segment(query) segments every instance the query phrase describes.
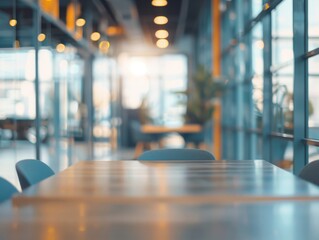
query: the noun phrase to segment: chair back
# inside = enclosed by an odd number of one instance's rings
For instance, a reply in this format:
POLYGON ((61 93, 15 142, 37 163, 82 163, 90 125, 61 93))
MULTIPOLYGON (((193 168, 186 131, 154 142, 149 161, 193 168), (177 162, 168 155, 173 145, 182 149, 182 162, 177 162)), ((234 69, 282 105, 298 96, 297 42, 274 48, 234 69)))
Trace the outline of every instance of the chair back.
POLYGON ((319 186, 319 160, 317 160, 312 162, 311 162, 304 167, 299 174, 299 177, 307 181, 317 185, 319 186))
POLYGON ((196 160, 215 160, 214 156, 209 152, 204 150, 196 149, 180 148, 182 149, 159 149, 155 150, 147 151, 143 153, 139 156, 138 160, 196 160))
POLYGON ((27 160, 22 160, 17 163, 16 164, 16 169, 19 180, 21 187, 23 190, 28 187, 37 183, 53 175, 54 175, 54 173, 52 169, 44 163, 39 160, 31 159, 25 159, 27 160))
POLYGON ((18 193, 18 191, 11 183, 4 179, 5 178, 0 177, 0 203, 10 198, 16 193, 18 193))

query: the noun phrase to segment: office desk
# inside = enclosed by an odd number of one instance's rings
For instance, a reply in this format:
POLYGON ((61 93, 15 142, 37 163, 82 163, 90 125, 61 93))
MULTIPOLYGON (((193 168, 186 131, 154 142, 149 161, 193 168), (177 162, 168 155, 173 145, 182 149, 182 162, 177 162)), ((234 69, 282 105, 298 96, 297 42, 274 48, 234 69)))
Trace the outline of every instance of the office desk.
POLYGON ((141 126, 141 131, 144 133, 148 134, 167 133, 174 133, 172 132, 181 133, 199 133, 202 129, 201 125, 197 124, 188 124, 180 126, 175 127, 171 126, 150 125, 148 125, 146 124, 141 126))
MULTIPOLYGON (((179 126, 164 126, 160 125, 144 124, 146 125, 142 125, 140 130, 142 134, 148 134, 152 135, 157 134, 177 133, 181 134, 186 133, 199 133, 203 130, 202 129, 201 125, 197 124, 187 124, 179 126)), ((134 159, 137 159, 141 153, 145 150, 145 149, 148 144, 150 149, 156 148, 151 144, 153 143, 147 142, 138 141, 136 144, 135 148, 134 159)), ((160 147, 161 149, 161 144, 159 143, 158 143, 160 147)))
POLYGON ((29 189, 22 195, 16 196, 12 201, 0 206, 0 229, 1 239, 140 239, 241 239, 245 240, 254 239, 317 239, 319 232, 317 225, 317 217, 319 213, 319 188, 295 177, 289 173, 263 161, 166 162, 112 161, 114 162, 81 162, 29 189))

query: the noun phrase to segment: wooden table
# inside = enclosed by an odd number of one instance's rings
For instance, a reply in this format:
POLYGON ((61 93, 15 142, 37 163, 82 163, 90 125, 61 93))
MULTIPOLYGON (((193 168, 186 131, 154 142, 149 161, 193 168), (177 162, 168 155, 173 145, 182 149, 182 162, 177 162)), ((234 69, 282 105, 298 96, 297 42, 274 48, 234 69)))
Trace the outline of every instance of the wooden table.
MULTIPOLYGON (((158 134, 177 133, 181 134, 186 133, 197 133, 201 132, 202 128, 201 125, 197 124, 187 124, 179 126, 168 126, 158 125, 146 124, 141 126, 141 132, 144 134, 158 134)), ((160 143, 157 143, 156 147, 154 147, 153 143, 139 141, 138 143, 137 141, 135 148, 134 159, 137 159, 140 154, 145 150, 147 145, 151 150, 159 146, 160 148, 162 147, 160 143)))
POLYGON ((157 162, 122 161, 102 162, 81 162, 29 189, 23 194, 0 206, 0 239, 103 239, 221 239, 226 240, 241 239, 245 240, 274 239, 318 239, 319 233, 317 222, 319 211, 319 188, 296 177, 266 162, 265 161, 241 161, 157 162))
POLYGON ((150 134, 165 133, 171 133, 175 132, 178 133, 199 133, 202 129, 201 125, 197 124, 188 124, 180 126, 168 126, 154 125, 150 125, 146 124, 141 126, 141 131, 144 133, 150 134))

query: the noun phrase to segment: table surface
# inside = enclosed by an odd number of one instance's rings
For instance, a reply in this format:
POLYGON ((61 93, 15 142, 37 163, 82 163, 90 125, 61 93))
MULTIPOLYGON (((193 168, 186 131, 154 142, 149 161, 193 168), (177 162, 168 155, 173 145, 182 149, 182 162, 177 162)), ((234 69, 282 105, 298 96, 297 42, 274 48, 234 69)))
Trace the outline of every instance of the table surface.
POLYGON ((319 188, 296 177, 289 173, 261 160, 252 161, 165 161, 149 162, 127 161, 95 161, 81 162, 29 189, 0 206, 0 239, 139 239, 266 239, 317 239, 319 232, 317 225, 317 217, 319 213, 319 188))
POLYGON ((170 133, 174 132, 181 133, 197 133, 201 132, 202 128, 201 125, 197 124, 188 124, 180 126, 170 126, 152 125, 147 124, 141 126, 141 131, 144 133, 152 134, 157 133, 170 133))

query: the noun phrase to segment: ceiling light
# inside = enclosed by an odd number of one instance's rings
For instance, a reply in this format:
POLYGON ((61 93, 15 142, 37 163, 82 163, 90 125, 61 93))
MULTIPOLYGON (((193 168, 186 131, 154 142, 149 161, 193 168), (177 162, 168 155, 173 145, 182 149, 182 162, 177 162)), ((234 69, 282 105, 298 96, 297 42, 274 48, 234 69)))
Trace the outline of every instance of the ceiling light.
POLYGON ((166 6, 168 4, 167 1, 168 0, 153 0, 152 3, 153 6, 160 7, 166 6))
POLYGON ((264 10, 268 10, 270 8, 270 4, 268 3, 267 2, 264 6, 264 10))
POLYGON ((98 41, 101 37, 100 33, 98 32, 93 32, 91 35, 91 40, 94 41, 98 41))
POLYGON ((167 30, 159 30, 155 32, 155 35, 156 37, 161 39, 166 38, 170 35, 169 34, 167 30))
POLYGON ((82 18, 78 18, 76 21, 76 26, 81 27, 82 27, 86 24, 86 20, 82 18))
POLYGON ((60 53, 64 52, 66 47, 65 46, 65 45, 61 43, 56 46, 56 51, 60 53))
POLYGON ((166 48, 170 45, 169 44, 168 40, 164 39, 159 39, 156 43, 157 47, 160 48, 166 48))
POLYGON ((101 41, 99 44, 99 49, 102 51, 100 52, 107 53, 110 47, 110 42, 108 41, 101 41))
POLYGON ((109 36, 114 36, 123 34, 124 32, 123 28, 118 26, 111 26, 106 29, 106 34, 109 36))
POLYGON ((164 16, 158 16, 154 18, 154 23, 159 25, 163 25, 168 23, 168 18, 164 16))
POLYGON ((17 20, 15 19, 10 19, 9 24, 12 28, 13 27, 17 25, 17 20))
POLYGON ((40 33, 38 36, 38 40, 39 42, 43 42, 46 38, 46 35, 44 33, 40 33))

